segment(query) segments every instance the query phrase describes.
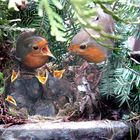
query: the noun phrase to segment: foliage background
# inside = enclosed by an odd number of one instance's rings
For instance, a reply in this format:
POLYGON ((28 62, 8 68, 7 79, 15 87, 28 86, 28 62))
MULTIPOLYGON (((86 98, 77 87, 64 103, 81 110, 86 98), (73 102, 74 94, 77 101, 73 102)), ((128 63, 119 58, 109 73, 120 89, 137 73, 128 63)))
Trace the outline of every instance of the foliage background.
MULTIPOLYGON (((57 58, 56 63, 60 66, 62 66, 62 62, 66 59, 67 48, 73 36, 78 32, 81 27, 87 27, 92 25, 86 24, 82 24, 84 20, 87 24, 87 20, 90 16, 95 14, 96 9, 90 7, 99 6, 106 12, 112 15, 115 21, 116 28, 116 36, 112 36, 118 40, 116 40, 116 45, 114 51, 112 55, 109 59, 108 64, 104 73, 103 79, 101 80, 100 87, 100 94, 107 98, 114 97, 121 107, 124 103, 131 111, 140 112, 140 66, 132 61, 129 56, 128 43, 127 41, 130 36, 140 37, 140 24, 136 21, 140 21, 140 11, 139 0, 117 0, 119 1, 111 0, 50 0, 46 0, 34 1, 30 0, 26 8, 18 11, 16 11, 13 9, 8 9, 8 1, 0 0, 0 11, 1 9, 0 18, 0 41, 3 42, 6 40, 10 40, 13 44, 10 49, 15 46, 15 42, 18 35, 21 31, 30 30, 36 29, 37 33, 47 38, 49 42, 51 50, 57 58), (119 37, 117 35, 121 35, 121 39, 118 39, 119 37), (86 12, 80 12, 82 11, 88 11, 86 12)), ((1 52, 0 60, 6 59, 7 55, 5 57, 4 53, 9 55, 9 51, 5 52, 2 44, 1 47, 1 52)), ((10 69, 10 65, 5 64, 3 65, 1 61, 0 67, 1 75, 7 67, 10 69)), ((4 76, 0 76, 0 86, 3 87, 3 77, 4 76)), ((75 59, 77 60, 73 62, 73 65, 77 63, 78 58, 75 59)), ((99 27, 91 27, 96 29, 99 27)))

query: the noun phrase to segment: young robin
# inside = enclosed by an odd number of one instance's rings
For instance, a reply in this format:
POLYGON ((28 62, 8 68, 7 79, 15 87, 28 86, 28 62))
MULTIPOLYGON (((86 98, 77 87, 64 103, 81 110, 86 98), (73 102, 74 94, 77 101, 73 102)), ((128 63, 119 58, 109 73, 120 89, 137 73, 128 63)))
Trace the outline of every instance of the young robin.
POLYGON ((35 34, 34 32, 25 32, 21 34, 17 40, 16 44, 16 48, 15 57, 19 62, 28 68, 33 69, 34 69, 38 68, 42 66, 51 59, 54 58, 55 58, 51 52, 48 46, 48 41, 44 38, 35 34))
MULTIPOLYGON (((48 43, 46 39, 37 35, 36 35, 32 32, 25 32, 21 34, 17 40, 15 53, 13 57, 16 59, 17 64, 19 64, 17 69, 14 69, 12 72, 11 77, 7 78, 5 85, 5 92, 4 97, 6 101, 6 102, 9 106, 9 108, 14 106, 17 110, 20 109, 25 109, 30 114, 28 115, 33 115, 37 114, 47 116, 53 116, 57 114, 58 110, 55 105, 61 98, 61 96, 66 96, 67 101, 69 102, 72 97, 73 93, 73 92, 70 88, 70 83, 63 79, 61 79, 62 75, 64 72, 64 70, 60 71, 54 71, 52 76, 46 69, 36 69, 42 66, 51 59, 54 58, 48 47, 48 43)), ((65 103, 65 99, 64 101, 63 103, 65 103)), ((61 103, 62 104, 62 101, 60 101, 61 103)))
MULTIPOLYGON (((69 51, 70 52, 78 55, 82 57, 89 62, 98 63, 105 61, 107 58, 112 49, 109 49, 96 42, 89 34, 90 33, 91 35, 100 37, 100 34, 96 31, 93 29, 89 29, 89 28, 87 29, 81 29, 73 38, 70 44, 69 51)), ((99 25, 104 29, 102 30, 106 33, 112 34, 114 31, 114 22, 111 16, 105 13, 101 10, 98 10, 98 15, 96 19, 95 18, 90 20, 91 24, 93 24, 91 23, 99 25)), ((103 40, 103 44, 107 44, 111 46, 114 44, 112 40, 108 39, 104 41, 103 40)))

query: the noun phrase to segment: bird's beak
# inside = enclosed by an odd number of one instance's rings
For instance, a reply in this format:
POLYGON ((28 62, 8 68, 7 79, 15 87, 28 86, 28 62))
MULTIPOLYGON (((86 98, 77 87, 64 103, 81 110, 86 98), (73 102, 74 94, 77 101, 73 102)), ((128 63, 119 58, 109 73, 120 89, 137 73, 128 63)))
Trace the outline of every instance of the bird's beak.
POLYGON ((65 69, 61 70, 54 70, 53 72, 53 76, 58 79, 61 79, 62 78, 65 71, 65 69))
POLYGON ((48 56, 52 58, 53 59, 57 59, 55 57, 51 52, 47 46, 43 48, 42 49, 41 51, 44 56, 48 56))
POLYGON ((79 45, 75 44, 77 45, 73 44, 69 46, 71 47, 68 48, 69 53, 76 53, 78 48, 79 48, 79 45))
POLYGON ((11 82, 14 82, 18 77, 20 75, 20 71, 16 72, 15 70, 12 70, 11 82))
POLYGON ((71 52, 71 48, 69 46, 68 50, 69 54, 71 52))
POLYGON ((9 95, 8 95, 6 99, 5 100, 14 105, 17 106, 17 104, 13 97, 9 95))
POLYGON ((73 49, 73 46, 71 44, 68 49, 68 52, 71 53, 73 49))

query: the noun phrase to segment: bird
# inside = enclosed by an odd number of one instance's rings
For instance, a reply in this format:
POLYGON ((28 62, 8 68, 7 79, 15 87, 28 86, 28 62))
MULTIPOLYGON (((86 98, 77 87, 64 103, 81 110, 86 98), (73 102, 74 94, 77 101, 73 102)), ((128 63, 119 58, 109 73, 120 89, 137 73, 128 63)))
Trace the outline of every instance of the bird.
POLYGON ((54 55, 51 52, 49 48, 48 42, 45 38, 38 35, 34 32, 28 31, 30 32, 23 32, 18 38, 16 42, 15 58, 19 63, 23 65, 29 69, 36 69, 42 66, 46 63, 50 61, 51 59, 55 59, 54 55))
POLYGON ((56 104, 61 104, 62 106, 67 102, 72 102, 74 99, 74 95, 69 82, 65 79, 61 79, 65 70, 56 70, 50 71, 46 67, 46 63, 50 61, 50 59, 55 59, 54 55, 51 52, 48 46, 48 42, 45 38, 38 35, 33 32, 24 32, 19 35, 19 36, 16 42, 15 50, 13 50, 13 59, 16 61, 17 65, 15 65, 14 70, 12 67, 12 74, 6 79, 5 86, 5 92, 4 97, 8 108, 13 111, 11 112, 15 112, 15 109, 22 112, 23 109, 29 113, 29 115, 33 115, 37 114, 47 116, 53 116, 57 114, 58 110, 56 107, 56 104), (61 97, 65 97, 63 101, 62 102, 61 97), (14 107, 14 111, 13 110, 14 107))
POLYGON ((140 64, 140 37, 138 38, 132 36, 128 38, 128 47, 130 51, 130 56, 131 60, 135 62, 136 64, 140 64))
MULTIPOLYGON (((100 37, 100 33, 99 33, 93 29, 89 28, 83 29, 83 28, 73 37, 69 47, 68 50, 71 53, 76 54, 82 57, 89 62, 96 63, 100 63, 104 61, 108 58, 108 56, 112 50, 112 48, 110 49, 105 47, 100 44, 89 35, 89 33, 94 36, 96 36, 100 37)), ((105 33, 112 34, 114 33, 114 23, 113 18, 109 15, 105 13, 104 13, 102 9, 98 9, 97 12, 97 17, 92 18, 89 20, 91 24, 93 24, 100 25, 105 33)), ((115 45, 114 44, 113 40, 108 39, 104 41, 103 44, 107 44, 111 46, 115 45)))

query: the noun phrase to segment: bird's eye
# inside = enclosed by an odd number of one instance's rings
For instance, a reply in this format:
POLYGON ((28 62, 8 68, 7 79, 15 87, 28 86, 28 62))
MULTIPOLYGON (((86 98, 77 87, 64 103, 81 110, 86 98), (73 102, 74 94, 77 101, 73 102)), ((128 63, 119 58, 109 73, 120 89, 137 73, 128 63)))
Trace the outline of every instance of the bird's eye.
POLYGON ((33 46, 34 51, 35 50, 38 50, 38 46, 33 46))
POLYGON ((80 49, 84 49, 88 46, 85 44, 81 45, 80 44, 80 49))
POLYGON ((97 16, 95 20, 99 20, 99 16, 97 16))

